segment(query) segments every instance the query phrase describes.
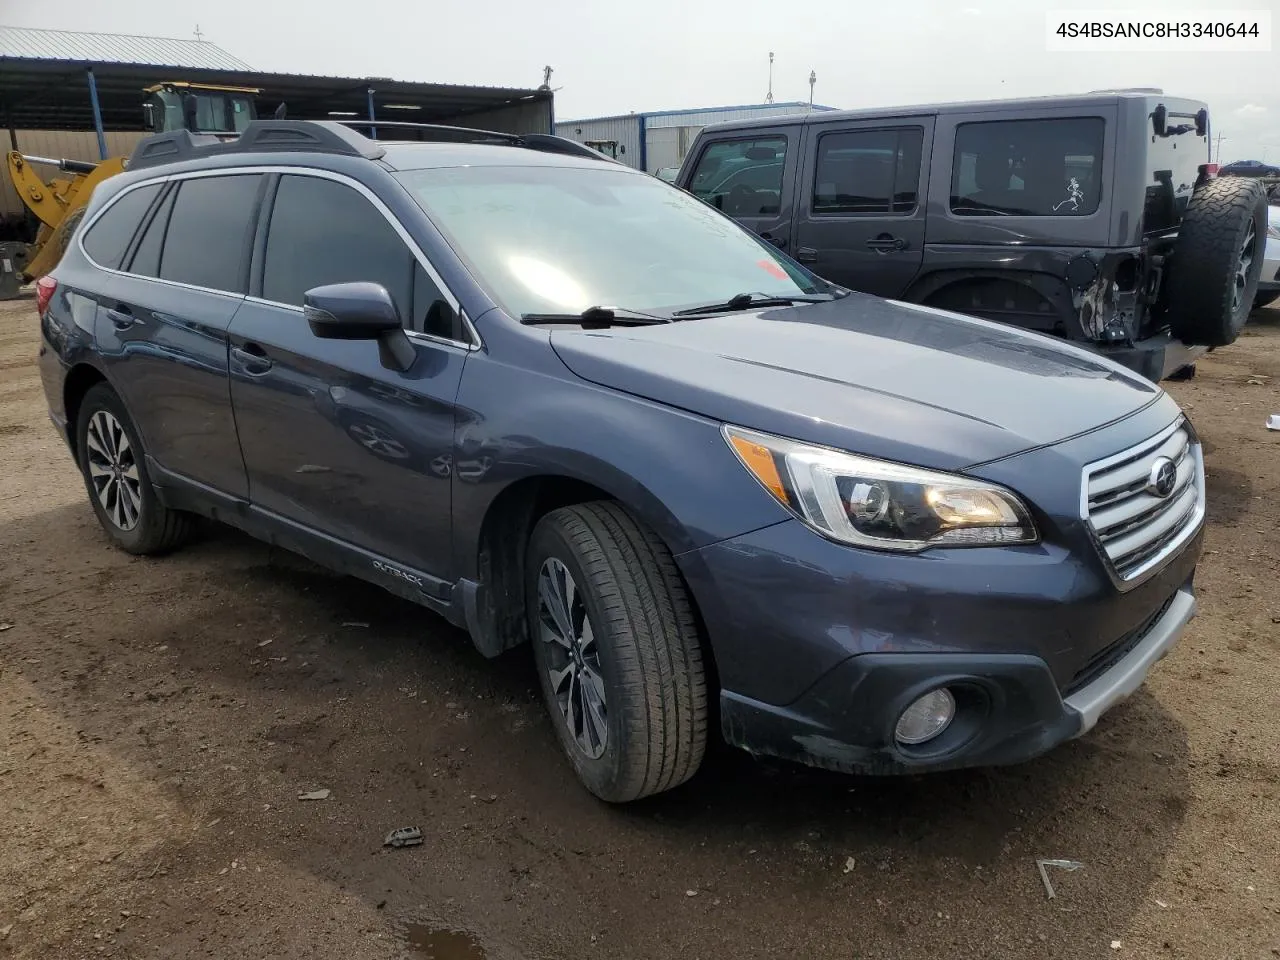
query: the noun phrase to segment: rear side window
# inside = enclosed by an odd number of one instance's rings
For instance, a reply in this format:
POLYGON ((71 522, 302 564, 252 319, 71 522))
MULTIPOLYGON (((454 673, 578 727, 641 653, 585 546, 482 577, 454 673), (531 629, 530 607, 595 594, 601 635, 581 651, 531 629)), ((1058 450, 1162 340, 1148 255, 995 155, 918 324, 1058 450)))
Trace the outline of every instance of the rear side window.
POLYGON ((261 174, 202 177, 180 181, 169 219, 159 271, 161 279, 224 291, 242 292, 251 247, 256 201, 262 178, 261 174))
POLYGON ((1102 185, 1102 159, 1105 123, 1101 117, 967 123, 957 127, 953 162, 950 206, 953 213, 962 216, 1086 216, 1098 210, 1102 185))
POLYGON ((825 134, 818 141, 812 209, 815 214, 871 214, 912 213, 917 205, 917 192, 920 176, 923 127, 909 127, 896 129, 870 130, 825 134))
POLYGON ((262 297, 280 303, 301 306, 307 289, 328 284, 362 281, 382 284, 392 296, 407 328, 453 339, 464 339, 456 327, 460 320, 389 220, 363 195, 346 185, 317 177, 287 175, 281 178, 270 220, 265 255, 262 297))
POLYGON ((712 142, 700 155, 689 184, 689 192, 733 217, 775 215, 780 211, 787 143, 786 137, 766 137, 750 140, 712 142))
POLYGON ((90 258, 98 265, 112 269, 119 269, 124 256, 143 218, 162 189, 161 183, 137 188, 126 193, 113 203, 93 224, 84 236, 83 245, 90 258))
POLYGON ((144 225, 142 236, 126 269, 129 273, 150 277, 158 277, 163 242, 174 199, 178 190, 173 189, 163 198, 144 225))

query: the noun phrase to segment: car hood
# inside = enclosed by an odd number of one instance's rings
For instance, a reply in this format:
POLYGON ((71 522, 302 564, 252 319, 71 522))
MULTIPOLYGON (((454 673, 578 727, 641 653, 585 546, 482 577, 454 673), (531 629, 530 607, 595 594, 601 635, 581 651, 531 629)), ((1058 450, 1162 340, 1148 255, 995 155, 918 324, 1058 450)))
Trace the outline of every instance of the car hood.
POLYGON ((958 469, 1061 441, 1133 414, 1163 396, 1160 387, 1121 366, 1063 341, 939 310, 853 294, 837 301, 689 319, 667 325, 599 330, 555 329, 550 336, 554 350, 573 373, 585 380, 720 421, 869 455, 943 469, 958 469))

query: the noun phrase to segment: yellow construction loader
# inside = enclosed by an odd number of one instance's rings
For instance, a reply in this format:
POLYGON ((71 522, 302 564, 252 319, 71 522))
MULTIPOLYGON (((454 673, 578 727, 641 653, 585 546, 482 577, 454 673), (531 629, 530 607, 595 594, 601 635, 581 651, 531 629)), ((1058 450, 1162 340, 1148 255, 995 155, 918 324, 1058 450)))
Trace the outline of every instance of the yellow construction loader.
MULTIPOLYGON (((97 163, 26 155, 16 150, 7 154, 8 173, 19 196, 38 222, 34 235, 25 242, 0 243, 0 300, 16 296, 20 286, 47 274, 60 260, 97 183, 126 169, 127 157, 113 157, 97 163), (65 175, 45 179, 32 168, 34 164, 52 166, 65 175)), ((255 97, 262 92, 258 89, 177 82, 165 82, 144 89, 144 128, 155 133, 185 129, 196 133, 235 138, 256 116, 255 97)))

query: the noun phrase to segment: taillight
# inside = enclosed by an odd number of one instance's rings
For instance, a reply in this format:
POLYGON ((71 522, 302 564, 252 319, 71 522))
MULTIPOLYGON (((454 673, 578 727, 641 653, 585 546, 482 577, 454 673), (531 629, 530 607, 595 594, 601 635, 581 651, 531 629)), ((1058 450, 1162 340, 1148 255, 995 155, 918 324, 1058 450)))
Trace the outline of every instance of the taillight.
POLYGON ((53 278, 49 276, 45 276, 38 279, 36 283, 37 309, 39 315, 43 316, 57 288, 57 281, 53 278))
POLYGON ((1208 163, 1201 165, 1200 169, 1203 175, 1207 178, 1217 177, 1220 166, 1218 163, 1208 163))

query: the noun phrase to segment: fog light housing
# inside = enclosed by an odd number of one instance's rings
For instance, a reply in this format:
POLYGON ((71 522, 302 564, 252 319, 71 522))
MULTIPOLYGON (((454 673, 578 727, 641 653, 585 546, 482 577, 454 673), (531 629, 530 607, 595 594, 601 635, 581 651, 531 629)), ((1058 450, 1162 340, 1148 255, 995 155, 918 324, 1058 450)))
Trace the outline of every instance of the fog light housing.
POLYGON ((895 727, 895 738, 901 744, 910 746, 922 744, 937 737, 948 728, 955 714, 955 699, 947 688, 939 688, 928 693, 911 703, 901 715, 895 727))

